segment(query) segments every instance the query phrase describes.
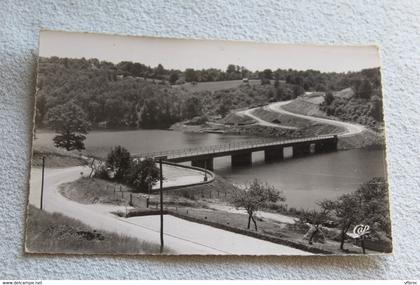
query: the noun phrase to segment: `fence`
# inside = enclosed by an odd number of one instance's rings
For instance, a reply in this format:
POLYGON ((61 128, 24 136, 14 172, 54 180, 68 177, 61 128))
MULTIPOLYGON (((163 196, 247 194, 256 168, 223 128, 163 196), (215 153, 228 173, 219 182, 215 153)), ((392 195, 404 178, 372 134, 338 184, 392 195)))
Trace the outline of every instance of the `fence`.
POLYGON ((226 152, 259 147, 279 145, 306 142, 325 139, 331 139, 335 136, 318 136, 316 137, 297 139, 280 140, 273 141, 273 139, 263 139, 257 140, 245 141, 234 143, 217 145, 183 149, 173 150, 168 150, 156 152, 152 152, 135 155, 137 157, 155 157, 166 156, 168 160, 173 159, 197 155, 203 155, 222 152, 226 152))

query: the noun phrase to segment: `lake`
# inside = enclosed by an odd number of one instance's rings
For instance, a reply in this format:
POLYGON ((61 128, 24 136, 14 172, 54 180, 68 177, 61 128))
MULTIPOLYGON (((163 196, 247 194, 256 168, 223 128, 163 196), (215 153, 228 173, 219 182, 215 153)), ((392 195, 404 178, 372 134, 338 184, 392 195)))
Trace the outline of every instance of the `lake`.
MULTIPOLYGON (((385 154, 384 150, 353 149, 353 150, 314 155, 295 159, 286 159, 280 162, 265 164, 263 151, 253 153, 253 167, 231 169, 230 164, 230 157, 221 157, 214 160, 215 173, 224 177, 236 184, 242 184, 257 178, 270 184, 283 191, 287 199, 286 203, 289 207, 304 208, 315 208, 318 200, 335 198, 342 194, 351 192, 357 189, 359 185, 376 176, 385 177, 385 154)), ((103 155, 107 153, 112 146, 121 145, 125 147, 133 154, 215 145, 239 142, 258 139, 254 137, 217 134, 197 133, 187 133, 163 130, 134 130, 132 131, 94 131, 89 133, 85 142, 87 150, 103 155)), ((34 145, 51 146, 54 134, 42 131, 37 133, 34 145)))

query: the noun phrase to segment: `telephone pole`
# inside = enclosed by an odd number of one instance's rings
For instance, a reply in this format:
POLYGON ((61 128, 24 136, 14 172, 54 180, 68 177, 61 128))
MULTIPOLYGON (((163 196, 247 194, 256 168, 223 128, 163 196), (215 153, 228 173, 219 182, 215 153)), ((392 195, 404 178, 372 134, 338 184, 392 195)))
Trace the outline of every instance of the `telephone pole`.
POLYGON ((164 224, 163 215, 163 178, 162 161, 168 157, 164 156, 161 156, 159 157, 155 157, 155 161, 157 160, 159 161, 160 181, 160 243, 161 243, 160 247, 160 251, 162 254, 164 247, 163 228, 164 227, 163 222, 164 224))
POLYGON ((40 204, 40 210, 44 209, 43 208, 43 198, 44 182, 45 161, 45 157, 43 155, 42 160, 42 174, 41 187, 40 204))
POLYGON ((162 165, 162 158, 159 159, 160 177, 160 240, 161 244, 160 249, 160 253, 164 252, 163 251, 164 244, 163 233, 163 193, 163 184, 162 165))

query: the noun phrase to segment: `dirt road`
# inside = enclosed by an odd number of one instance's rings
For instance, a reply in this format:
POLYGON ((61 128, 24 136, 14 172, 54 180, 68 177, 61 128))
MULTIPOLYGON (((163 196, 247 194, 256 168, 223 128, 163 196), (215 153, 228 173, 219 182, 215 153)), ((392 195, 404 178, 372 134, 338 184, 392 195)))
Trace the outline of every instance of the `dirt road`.
POLYGON ((236 114, 242 117, 245 116, 249 117, 255 120, 259 125, 277 128, 285 129, 296 130, 297 128, 295 127, 284 125, 277 124, 270 122, 264 120, 254 115, 253 113, 257 108, 251 108, 253 109, 249 109, 241 111, 236 112, 236 114))
POLYGON ((345 137, 350 136, 361 133, 367 129, 363 126, 358 124, 345 122, 329 119, 310 116, 294 113, 285 110, 281 107, 288 104, 292 101, 285 101, 283 102, 278 102, 272 103, 263 107, 266 110, 272 111, 288 115, 313 121, 320 123, 331 125, 344 128, 345 130, 344 132, 336 133, 331 133, 337 135, 340 137, 345 137))
MULTIPOLYGON (((88 173, 88 168, 82 167, 73 167, 60 169, 45 169, 44 196, 44 209, 49 212, 57 212, 78 220, 96 229, 109 231, 155 243, 159 242, 159 216, 135 217, 126 219, 115 216, 110 212, 117 211, 126 211, 126 206, 120 206, 97 204, 86 205, 67 199, 58 192, 60 184, 75 180, 81 176, 81 172, 88 173)), ((311 255, 311 253, 285 246, 241 235, 200 224, 187 221, 171 216, 165 216, 164 220, 165 238, 165 246, 178 253, 185 254, 251 254, 272 255, 311 255)), ((29 202, 39 208, 41 181, 41 168, 32 168, 31 173, 29 202)))
MULTIPOLYGON (((265 110, 275 112, 282 114, 313 121, 319 123, 340 127, 346 130, 343 132, 335 133, 331 133, 331 135, 337 135, 340 137, 346 137, 361 133, 367 129, 363 126, 358 124, 345 122, 329 119, 310 116, 294 113, 285 110, 281 107, 292 102, 292 100, 288 100, 290 101, 285 101, 272 103, 262 107, 265 110)), ((255 120, 259 125, 272 127, 277 128, 286 129, 290 129, 294 130, 297 129, 296 127, 284 125, 276 124, 262 119, 254 115, 253 113, 257 108, 253 108, 241 111, 238 111, 236 114, 240 116, 247 116, 255 120)))

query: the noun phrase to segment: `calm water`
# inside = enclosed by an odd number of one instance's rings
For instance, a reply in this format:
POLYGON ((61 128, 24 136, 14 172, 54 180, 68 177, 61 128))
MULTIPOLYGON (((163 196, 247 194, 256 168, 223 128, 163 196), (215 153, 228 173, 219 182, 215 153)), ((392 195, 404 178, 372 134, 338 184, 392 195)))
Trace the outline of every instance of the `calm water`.
MULTIPOLYGON (((253 166, 248 168, 230 169, 230 157, 216 158, 214 162, 215 172, 238 184, 245 183, 255 178, 265 181, 283 191, 287 199, 286 203, 290 206, 301 208, 311 208, 316 207, 316 202, 328 198, 334 198, 342 194, 354 191, 359 185, 375 176, 385 176, 385 168, 384 151, 380 150, 356 150, 343 151, 325 154, 319 154, 302 158, 289 159, 276 163, 265 164, 263 152, 253 152, 253 166)), ((103 154, 107 153, 112 146, 121 145, 125 147, 133 154, 174 149, 180 149, 230 143, 258 139, 254 137, 212 134, 184 133, 180 132, 160 130, 138 130, 134 131, 96 131, 89 134, 86 141, 86 149, 103 154)), ((53 133, 38 132, 34 145, 52 145, 53 133)))

